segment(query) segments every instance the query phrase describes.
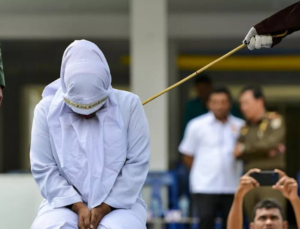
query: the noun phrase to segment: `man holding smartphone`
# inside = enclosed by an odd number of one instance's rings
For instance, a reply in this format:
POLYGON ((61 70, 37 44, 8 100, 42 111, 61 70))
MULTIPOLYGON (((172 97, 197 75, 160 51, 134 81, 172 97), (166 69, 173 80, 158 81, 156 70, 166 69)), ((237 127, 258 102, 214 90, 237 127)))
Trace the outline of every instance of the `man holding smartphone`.
MULTIPOLYGON (((250 229, 263 229, 267 228, 274 229, 288 229, 288 222, 284 220, 283 208, 278 202, 272 199, 264 199, 256 205, 253 209, 253 216, 250 225, 250 229)), ((254 178, 250 176, 253 173, 258 173, 262 172, 258 169, 250 169, 240 180, 239 186, 235 195, 233 204, 229 215, 228 220, 227 229, 243 229, 243 200, 246 194, 250 191, 260 186, 260 184, 254 178)), ((272 186, 272 189, 280 191, 283 195, 283 196, 289 200, 294 210, 298 227, 296 228, 300 228, 300 200, 298 196, 298 185, 295 179, 288 177, 285 173, 280 170, 274 170, 274 172, 279 174, 280 178, 276 184, 272 186)))

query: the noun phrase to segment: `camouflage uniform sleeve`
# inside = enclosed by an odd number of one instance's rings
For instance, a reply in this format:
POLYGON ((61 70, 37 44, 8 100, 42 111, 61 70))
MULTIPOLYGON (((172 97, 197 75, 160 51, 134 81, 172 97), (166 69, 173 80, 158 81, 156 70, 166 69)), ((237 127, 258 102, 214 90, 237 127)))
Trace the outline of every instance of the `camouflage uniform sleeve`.
POLYGON ((0 47, 0 85, 3 89, 5 86, 5 81, 3 67, 2 59, 1 50, 1 44, 0 47))
POLYGON ((276 118, 274 118, 269 120, 269 124, 268 129, 264 135, 265 135, 261 140, 254 142, 244 142, 244 150, 241 159, 246 159, 251 156, 251 159, 257 158, 268 157, 270 151, 275 148, 281 143, 284 143, 285 133, 286 132, 284 119, 280 116, 276 118))

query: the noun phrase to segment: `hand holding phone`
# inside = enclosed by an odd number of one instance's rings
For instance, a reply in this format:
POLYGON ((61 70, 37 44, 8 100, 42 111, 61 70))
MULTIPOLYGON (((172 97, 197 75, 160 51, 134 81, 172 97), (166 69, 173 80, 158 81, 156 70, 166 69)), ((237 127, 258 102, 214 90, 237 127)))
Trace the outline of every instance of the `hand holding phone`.
POLYGON ((277 172, 271 171, 262 171, 260 172, 254 172, 249 174, 249 176, 255 179, 260 185, 261 186, 272 186, 276 184, 279 180, 279 174, 277 172))

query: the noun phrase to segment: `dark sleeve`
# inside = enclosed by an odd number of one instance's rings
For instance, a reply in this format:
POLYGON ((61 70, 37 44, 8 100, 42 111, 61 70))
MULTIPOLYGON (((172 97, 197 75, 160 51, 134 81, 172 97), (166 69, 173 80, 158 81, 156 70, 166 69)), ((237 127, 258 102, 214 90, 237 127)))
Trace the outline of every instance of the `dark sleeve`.
POLYGON ((185 109, 183 120, 183 124, 182 129, 181 138, 183 138, 185 130, 189 121, 192 119, 191 110, 190 112, 191 108, 190 110, 191 105, 190 107, 189 102, 187 102, 185 109))
POLYGON ((4 76, 3 65, 1 51, 1 44, 0 47, 0 85, 3 89, 5 86, 5 80, 4 76))
POLYGON ((237 103, 233 103, 231 110, 232 115, 242 119, 244 119, 244 118, 241 112, 238 104, 237 103))
POLYGON ((272 47, 276 45, 281 42, 282 39, 286 36, 296 31, 300 30, 300 2, 298 2, 278 12, 254 26, 256 30, 259 35, 270 34, 274 36, 275 35, 282 34, 286 31, 288 31, 287 35, 286 35, 282 37, 273 38, 273 43, 272 47))

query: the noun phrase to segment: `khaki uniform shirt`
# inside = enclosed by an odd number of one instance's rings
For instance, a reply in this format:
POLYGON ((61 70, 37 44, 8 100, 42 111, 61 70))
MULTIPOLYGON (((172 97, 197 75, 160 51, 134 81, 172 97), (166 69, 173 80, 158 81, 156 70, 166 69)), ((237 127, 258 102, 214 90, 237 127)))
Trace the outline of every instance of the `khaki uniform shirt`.
POLYGON ((244 160, 244 165, 245 171, 254 168, 258 168, 264 170, 285 169, 285 158, 283 153, 279 153, 274 157, 270 157, 269 152, 276 148, 280 143, 284 143, 285 139, 285 125, 284 120, 282 116, 274 112, 267 112, 261 120, 257 124, 248 123, 242 128, 238 142, 242 143, 244 147, 242 155, 238 158, 244 160))

